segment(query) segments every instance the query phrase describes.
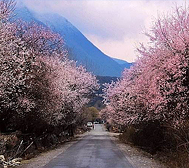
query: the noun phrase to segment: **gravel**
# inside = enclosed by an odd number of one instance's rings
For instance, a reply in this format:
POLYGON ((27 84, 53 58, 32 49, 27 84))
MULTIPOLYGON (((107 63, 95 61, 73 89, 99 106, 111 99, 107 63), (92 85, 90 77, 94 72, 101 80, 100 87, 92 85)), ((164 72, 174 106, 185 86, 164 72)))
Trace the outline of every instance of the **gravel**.
MULTIPOLYGON (((164 166, 157 161, 153 159, 150 155, 136 148, 130 146, 130 145, 122 143, 119 141, 118 136, 120 134, 112 133, 108 133, 111 138, 112 141, 118 146, 125 156, 134 167, 139 168, 165 168, 165 166, 164 166)), ((29 160, 25 160, 21 162, 23 163, 17 168, 41 168, 45 165, 50 162, 50 160, 56 157, 60 154, 67 150, 67 149, 75 143, 82 139, 85 136, 90 134, 91 133, 87 132, 85 134, 79 135, 76 136, 76 140, 69 142, 68 142, 64 144, 58 148, 53 150, 47 151, 49 152, 42 153, 36 157, 29 160)))
POLYGON ((141 150, 134 147, 131 147, 130 145, 123 143, 119 141, 118 136, 120 134, 114 133, 109 133, 109 135, 111 138, 116 144, 124 154, 127 159, 128 159, 131 164, 137 168, 166 168, 165 166, 160 163, 160 162, 156 160, 149 154, 141 150))
POLYGON ((68 142, 67 142, 64 144, 60 146, 56 149, 50 150, 46 152, 42 153, 34 158, 33 158, 29 160, 24 160, 22 161, 20 166, 17 167, 20 168, 41 168, 50 162, 53 158, 57 157, 57 156, 65 151, 71 146, 75 143, 82 139, 85 136, 89 134, 87 131, 86 133, 79 135, 75 136, 76 139, 72 141, 68 142))

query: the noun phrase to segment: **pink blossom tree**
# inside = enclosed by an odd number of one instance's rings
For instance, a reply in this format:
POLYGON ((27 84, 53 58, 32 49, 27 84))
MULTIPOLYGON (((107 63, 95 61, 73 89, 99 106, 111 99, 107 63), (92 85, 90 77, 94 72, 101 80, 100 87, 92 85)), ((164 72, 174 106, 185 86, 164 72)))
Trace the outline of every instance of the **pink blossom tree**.
POLYGON ((24 131, 35 131, 40 130, 40 122, 42 129, 46 129, 44 125, 50 125, 54 126, 61 125, 68 125, 76 122, 82 108, 89 100, 88 96, 98 87, 96 79, 91 73, 87 72, 85 68, 81 66, 77 67, 75 61, 69 61, 65 51, 63 51, 63 41, 58 34, 53 33, 50 29, 40 26, 34 23, 25 23, 21 21, 9 22, 9 18, 13 9, 11 8, 15 2, 7 0, 0 3, 1 22, 0 29, 0 108, 1 130, 6 130, 9 122, 12 127, 21 129, 24 131))
POLYGON ((133 123, 150 120, 171 121, 178 123, 183 121, 183 119, 188 118, 188 95, 189 87, 188 83, 189 75, 188 69, 189 63, 188 51, 189 37, 189 15, 188 11, 182 8, 176 8, 175 12, 164 17, 159 18, 155 23, 150 32, 145 34, 150 38, 150 45, 146 46, 142 44, 138 49, 138 51, 141 56, 130 70, 125 70, 121 79, 121 80, 114 84, 109 85, 106 90, 105 99, 108 104, 109 113, 113 116, 112 118, 123 124, 133 123))
POLYGON ((53 58, 49 57, 49 58, 45 57, 47 58, 43 58, 43 62, 49 66, 51 72, 47 75, 50 79, 51 83, 50 87, 54 96, 56 97, 56 109, 52 116, 51 120, 48 121, 50 121, 55 125, 65 125, 74 124, 77 122, 77 118, 79 118, 80 114, 82 111, 83 106, 88 103, 90 99, 89 98, 91 94, 93 94, 94 90, 98 89, 98 86, 97 81, 95 76, 88 72, 87 72, 85 68, 81 66, 77 67, 76 62, 68 60, 68 59, 61 60, 60 58, 53 58))

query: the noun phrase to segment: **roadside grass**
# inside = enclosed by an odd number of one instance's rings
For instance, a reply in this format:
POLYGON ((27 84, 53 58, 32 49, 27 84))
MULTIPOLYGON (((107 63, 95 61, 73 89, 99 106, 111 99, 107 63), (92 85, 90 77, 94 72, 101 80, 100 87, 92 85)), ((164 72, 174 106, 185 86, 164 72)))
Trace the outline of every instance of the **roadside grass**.
POLYGON ((67 142, 77 140, 77 135, 82 134, 88 130, 81 128, 77 128, 77 130, 75 130, 75 136, 66 135, 63 133, 58 135, 51 133, 45 134, 38 137, 34 136, 34 134, 22 134, 21 132, 17 131, 12 133, 0 134, 0 155, 6 156, 5 157, 7 161, 11 158, 20 157, 24 160, 27 160, 35 157, 41 153, 47 152, 47 151, 55 149, 60 146, 66 143, 67 142))
POLYGON ((129 144, 142 150, 150 154, 153 158, 158 160, 166 166, 166 167, 171 168, 188 168, 189 166, 189 136, 188 134, 189 126, 188 122, 183 123, 183 125, 178 128, 172 128, 166 125, 162 125, 157 121, 150 122, 152 121, 138 125, 134 125, 126 127, 125 126, 125 130, 121 135, 120 133, 119 139, 121 142, 129 144))

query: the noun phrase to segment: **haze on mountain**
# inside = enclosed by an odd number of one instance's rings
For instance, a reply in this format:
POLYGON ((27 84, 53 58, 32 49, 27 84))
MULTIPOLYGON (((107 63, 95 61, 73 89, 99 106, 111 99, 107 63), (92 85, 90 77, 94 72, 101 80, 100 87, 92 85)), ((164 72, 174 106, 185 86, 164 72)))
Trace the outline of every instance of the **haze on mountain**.
POLYGON ((32 11, 25 6, 21 6, 23 7, 20 7, 15 10, 16 16, 16 18, 20 18, 25 21, 29 22, 30 21, 34 21, 45 26, 46 26, 50 27, 53 31, 58 33, 61 35, 65 42, 65 48, 68 52, 69 56, 69 58, 74 60, 78 62, 76 64, 85 66, 87 70, 93 73, 94 75, 103 76, 120 77, 122 72, 125 68, 129 68, 132 64, 122 60, 116 59, 114 59, 106 55, 90 42, 82 33, 65 18, 57 14, 51 13, 45 14, 37 13, 33 11, 32 11))

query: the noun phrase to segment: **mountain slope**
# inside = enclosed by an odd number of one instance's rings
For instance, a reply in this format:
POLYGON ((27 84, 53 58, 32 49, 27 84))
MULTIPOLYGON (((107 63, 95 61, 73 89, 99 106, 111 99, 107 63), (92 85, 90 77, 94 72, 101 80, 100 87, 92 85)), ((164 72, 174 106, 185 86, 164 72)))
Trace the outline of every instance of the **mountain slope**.
POLYGON ((114 58, 112 59, 117 62, 119 64, 121 64, 119 65, 123 68, 125 68, 129 69, 133 64, 134 63, 129 63, 126 61, 120 59, 114 58))
POLYGON ((78 64, 80 64, 84 65, 87 69, 87 70, 92 72, 96 75, 103 76, 112 76, 119 77, 124 68, 121 66, 115 61, 110 57, 106 55, 102 52, 87 39, 82 33, 67 20, 63 17, 59 15, 55 14, 41 14, 30 11, 27 7, 23 7, 21 8, 20 8, 15 11, 17 14, 17 18, 21 18, 25 21, 30 21, 34 20, 34 21, 44 25, 48 25, 53 31, 59 33, 63 38, 65 40, 66 48, 69 52, 70 58, 76 60, 78 64))

